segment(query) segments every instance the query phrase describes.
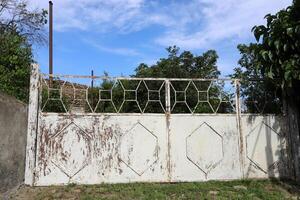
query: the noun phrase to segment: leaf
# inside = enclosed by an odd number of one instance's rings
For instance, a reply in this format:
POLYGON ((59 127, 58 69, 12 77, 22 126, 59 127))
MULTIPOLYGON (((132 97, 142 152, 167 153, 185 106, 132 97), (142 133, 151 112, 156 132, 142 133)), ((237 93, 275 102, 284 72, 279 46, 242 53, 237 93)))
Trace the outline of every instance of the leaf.
POLYGON ((263 18, 267 19, 267 26, 269 27, 271 23, 274 18, 274 16, 270 14, 268 14, 263 18))
POLYGON ((274 43, 276 49, 279 50, 280 46, 280 41, 278 40, 277 39, 274 43))
POLYGON ((272 70, 272 67, 271 67, 267 74, 268 77, 272 79, 274 78, 274 74, 272 70))
POLYGON ((287 28, 287 36, 288 34, 291 38, 293 35, 293 28, 287 28))
POLYGON ((290 80, 290 77, 291 71, 286 71, 284 74, 284 78, 286 81, 290 80))
POLYGON ((297 27, 296 25, 295 32, 298 34, 300 34, 300 25, 298 25, 297 27))
POLYGON ((284 44, 284 52, 287 52, 288 48, 287 44, 284 44))
POLYGON ((271 51, 268 52, 268 56, 271 62, 272 60, 273 62, 273 55, 271 51))
POLYGON ((254 32, 256 30, 257 26, 254 26, 251 30, 251 32, 254 32))
POLYGON ((268 51, 262 51, 261 55, 265 61, 267 61, 268 51))
POLYGON ((255 31, 254 34, 256 41, 259 42, 260 37, 260 33, 257 31, 255 31))

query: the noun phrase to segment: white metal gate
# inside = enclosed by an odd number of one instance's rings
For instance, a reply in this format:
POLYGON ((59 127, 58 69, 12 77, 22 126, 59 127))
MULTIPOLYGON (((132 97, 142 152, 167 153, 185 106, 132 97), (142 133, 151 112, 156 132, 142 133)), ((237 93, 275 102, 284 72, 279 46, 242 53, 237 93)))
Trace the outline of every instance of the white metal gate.
POLYGON ((32 185, 46 185, 76 183, 83 184, 134 182, 165 182, 221 180, 248 178, 260 178, 289 176, 286 158, 285 129, 284 119, 281 115, 253 113, 243 113, 242 99, 240 95, 239 80, 221 79, 181 79, 119 78, 110 79, 104 77, 66 76, 50 76, 38 73, 38 67, 33 67, 31 79, 28 134, 25 183, 32 185), (87 83, 81 80, 88 79, 87 83), (106 109, 111 109, 110 113, 106 109))

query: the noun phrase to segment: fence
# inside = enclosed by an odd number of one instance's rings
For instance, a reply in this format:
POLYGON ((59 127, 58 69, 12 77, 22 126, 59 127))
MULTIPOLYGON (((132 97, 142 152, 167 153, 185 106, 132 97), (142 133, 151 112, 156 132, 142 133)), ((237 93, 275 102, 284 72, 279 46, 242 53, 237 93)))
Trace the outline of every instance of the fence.
POLYGON ((29 120, 25 183, 34 185, 66 184, 72 182, 84 184, 127 182, 163 182, 216 180, 250 178, 283 177, 288 177, 290 165, 287 161, 288 151, 286 147, 286 124, 283 115, 267 114, 270 110, 280 114, 280 98, 269 91, 259 90, 268 83, 261 81, 241 81, 237 79, 181 79, 120 77, 116 78, 89 76, 51 76, 39 73, 37 68, 33 68, 31 79, 31 89, 29 110, 30 114, 29 120))
POLYGON ((280 113, 280 100, 275 93, 266 91, 265 84, 258 81, 248 81, 242 84, 239 79, 178 79, 174 78, 170 79, 160 78, 133 78, 117 77, 117 78, 89 76, 68 76, 58 75, 51 77, 43 73, 40 80, 41 86, 41 98, 42 112, 54 112, 71 113, 72 111, 86 113, 184 113, 188 114, 207 113, 236 113, 236 105, 237 99, 241 99, 242 104, 240 107, 242 113, 250 112, 253 113, 280 113), (52 86, 48 80, 52 80, 52 86), (242 96, 239 94, 242 90, 242 96))

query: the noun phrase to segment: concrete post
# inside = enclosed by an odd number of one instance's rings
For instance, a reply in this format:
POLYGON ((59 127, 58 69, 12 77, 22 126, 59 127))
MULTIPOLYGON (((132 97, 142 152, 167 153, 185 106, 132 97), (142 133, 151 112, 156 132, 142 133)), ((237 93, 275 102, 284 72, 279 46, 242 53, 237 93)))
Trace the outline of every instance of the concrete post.
POLYGON ((38 120, 38 108, 39 102, 38 104, 39 90, 39 68, 37 64, 32 64, 31 68, 30 85, 29 103, 28 110, 28 118, 27 139, 26 153, 25 172, 25 184, 33 186, 34 182, 35 160, 36 152, 36 143, 38 120))

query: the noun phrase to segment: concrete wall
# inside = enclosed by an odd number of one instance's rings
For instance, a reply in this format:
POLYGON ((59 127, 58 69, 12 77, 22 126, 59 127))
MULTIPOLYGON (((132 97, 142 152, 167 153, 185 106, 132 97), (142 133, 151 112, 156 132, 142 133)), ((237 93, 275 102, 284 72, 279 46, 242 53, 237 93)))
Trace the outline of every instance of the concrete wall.
POLYGON ((24 179, 25 159, 25 154, 27 131, 27 105, 19 101, 13 97, 7 95, 0 92, 0 192, 4 192, 8 189, 12 188, 22 183, 24 179))

